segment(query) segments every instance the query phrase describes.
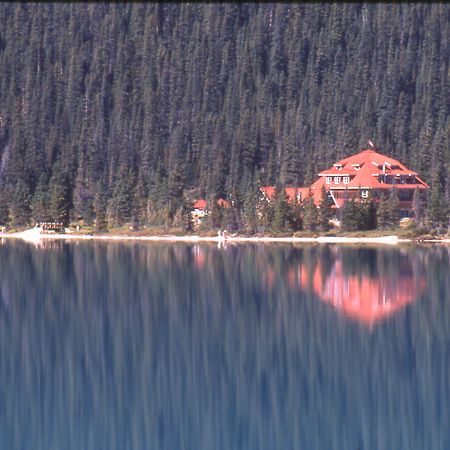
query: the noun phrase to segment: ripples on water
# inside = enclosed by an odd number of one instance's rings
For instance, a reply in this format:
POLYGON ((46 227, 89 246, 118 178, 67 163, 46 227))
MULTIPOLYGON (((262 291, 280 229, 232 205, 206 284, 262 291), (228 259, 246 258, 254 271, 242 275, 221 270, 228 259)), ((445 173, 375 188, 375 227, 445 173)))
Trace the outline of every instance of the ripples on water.
POLYGON ((450 449, 450 306, 449 247, 390 247, 242 245, 220 248, 213 246, 54 242, 39 249, 25 243, 5 242, 0 247, 0 449, 90 449, 225 450, 250 449, 351 450, 450 449))

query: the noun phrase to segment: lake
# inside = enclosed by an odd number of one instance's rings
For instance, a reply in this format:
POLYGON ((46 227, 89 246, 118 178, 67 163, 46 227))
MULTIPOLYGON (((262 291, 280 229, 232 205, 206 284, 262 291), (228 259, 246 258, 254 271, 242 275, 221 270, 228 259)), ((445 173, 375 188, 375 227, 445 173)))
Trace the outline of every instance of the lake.
POLYGON ((3 240, 0 249, 0 449, 11 450, 104 450, 123 449, 212 450, 298 450, 449 450, 450 444, 450 246, 265 245, 245 244, 223 246, 182 244, 52 241, 35 246, 24 242, 3 240))

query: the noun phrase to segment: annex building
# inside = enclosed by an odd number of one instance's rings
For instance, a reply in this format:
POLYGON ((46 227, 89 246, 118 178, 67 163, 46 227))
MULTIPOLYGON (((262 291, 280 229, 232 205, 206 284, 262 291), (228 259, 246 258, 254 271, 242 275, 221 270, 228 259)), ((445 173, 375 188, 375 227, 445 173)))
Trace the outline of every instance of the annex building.
MULTIPOLYGON (((397 160, 381 154, 372 149, 367 149, 339 161, 318 174, 318 178, 310 187, 289 187, 285 188, 287 195, 291 201, 302 201, 312 196, 316 205, 320 203, 323 188, 324 186, 332 206, 337 209, 343 207, 345 201, 353 199, 360 201, 371 198, 378 201, 384 193, 389 194, 393 188, 397 193, 400 204, 400 217, 413 217, 413 196, 416 188, 422 191, 429 189, 428 185, 421 179, 417 173, 407 167, 397 160)), ((262 194, 270 201, 274 193, 275 186, 261 187, 262 194)))

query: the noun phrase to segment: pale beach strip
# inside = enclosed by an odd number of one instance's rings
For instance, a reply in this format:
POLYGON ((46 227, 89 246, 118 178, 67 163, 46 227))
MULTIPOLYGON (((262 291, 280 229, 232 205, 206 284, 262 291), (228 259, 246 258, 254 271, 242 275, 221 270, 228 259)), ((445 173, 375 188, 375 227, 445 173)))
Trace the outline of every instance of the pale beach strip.
POLYGON ((74 233, 56 234, 58 233, 49 233, 41 234, 40 229, 32 229, 21 232, 13 233, 4 233, 0 234, 1 239, 20 239, 30 242, 37 242, 45 239, 84 240, 143 241, 166 242, 189 242, 193 243, 202 242, 210 242, 223 243, 227 242, 272 243, 309 243, 313 242, 320 243, 369 243, 394 244, 401 242, 408 242, 411 240, 405 239, 400 239, 396 236, 370 237, 267 237, 257 237, 229 236, 225 238, 217 236, 212 236, 208 237, 193 235, 179 236, 169 235, 147 236, 111 235, 86 235, 74 233))
MULTIPOLYGON (((113 235, 103 234, 93 235, 79 234, 74 232, 60 233, 41 233, 39 228, 33 228, 22 232, 12 233, 0 233, 0 238, 5 239, 21 239, 28 242, 38 242, 42 240, 92 240, 125 241, 174 242, 185 242, 192 243, 207 242, 224 243, 228 242, 233 243, 315 243, 342 244, 378 244, 395 245, 400 243, 415 242, 415 240, 400 238, 395 235, 375 237, 339 237, 329 236, 307 237, 272 237, 268 236, 260 237, 228 236, 225 238, 217 236, 205 236, 189 235, 181 236, 169 235, 147 236, 113 235)), ((420 242, 450 243, 450 239, 428 239, 420 242)))

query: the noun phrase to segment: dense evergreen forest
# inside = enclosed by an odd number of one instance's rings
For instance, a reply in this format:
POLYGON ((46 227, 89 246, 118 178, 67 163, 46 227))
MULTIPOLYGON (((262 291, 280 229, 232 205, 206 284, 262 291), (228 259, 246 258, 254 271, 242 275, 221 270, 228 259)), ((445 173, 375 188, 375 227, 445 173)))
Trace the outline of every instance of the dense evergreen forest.
POLYGON ((260 184, 302 185, 313 180, 316 173, 336 160, 365 148, 370 138, 381 152, 398 159, 419 172, 441 198, 450 199, 450 71, 450 6, 443 4, 212 4, 78 3, 0 3, 0 222, 21 225, 45 220, 94 222, 100 227, 130 223, 166 225, 182 221, 191 201, 200 197, 211 199, 222 197, 233 201, 229 219, 238 228, 251 220, 260 184))

